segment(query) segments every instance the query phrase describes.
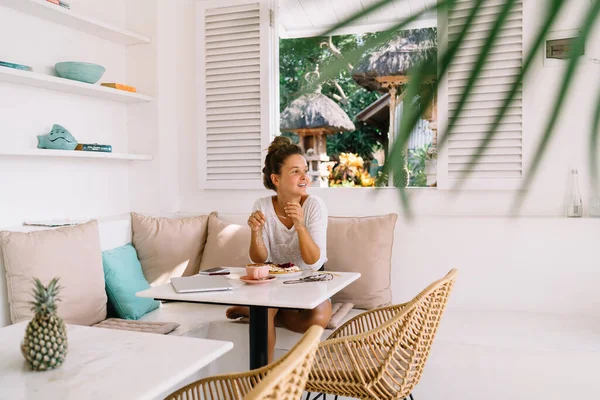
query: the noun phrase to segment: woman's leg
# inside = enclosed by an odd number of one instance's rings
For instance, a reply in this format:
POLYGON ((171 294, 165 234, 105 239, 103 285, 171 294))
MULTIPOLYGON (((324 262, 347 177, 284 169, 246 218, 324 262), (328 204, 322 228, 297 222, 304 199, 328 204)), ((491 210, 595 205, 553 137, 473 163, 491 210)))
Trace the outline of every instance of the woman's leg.
POLYGON ((233 307, 229 307, 226 311, 226 317, 230 319, 236 319, 242 317, 249 317, 249 307, 241 306, 231 306, 233 307))
POLYGON ((299 333, 304 333, 313 325, 319 325, 325 329, 331 318, 332 312, 332 305, 330 300, 326 300, 314 309, 310 310, 280 310, 276 315, 278 324, 289 330, 299 333))
POLYGON ((272 363, 273 359, 276 340, 275 318, 278 313, 278 309, 269 308, 268 313, 268 364, 272 363))

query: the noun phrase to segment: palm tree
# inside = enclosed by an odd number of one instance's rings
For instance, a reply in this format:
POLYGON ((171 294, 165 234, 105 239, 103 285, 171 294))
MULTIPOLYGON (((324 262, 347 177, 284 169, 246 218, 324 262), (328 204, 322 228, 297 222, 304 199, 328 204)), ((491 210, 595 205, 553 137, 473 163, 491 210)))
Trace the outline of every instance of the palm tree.
MULTIPOLYGON (((441 82, 447 75, 449 68, 473 26, 472 22, 476 19, 490 0, 472 0, 464 25, 449 45, 438 57, 425 57, 419 66, 412 70, 411 78, 406 90, 406 104, 399 133, 390 152, 390 159, 386 164, 387 172, 400 173, 404 167, 404 150, 412 130, 419 120, 419 108, 409 106, 418 103, 409 100, 420 95, 420 88, 427 75, 425 71, 437 70, 437 82, 441 82)), ((471 157, 469 165, 473 166, 482 157, 497 134, 498 130, 523 83, 528 77, 536 55, 544 44, 547 34, 551 31, 568 0, 546 0, 541 24, 536 31, 528 51, 523 57, 523 63, 519 74, 508 84, 492 123, 488 127, 481 145, 471 157)), ((473 95, 473 89, 490 57, 491 49, 500 37, 500 32, 507 20, 507 17, 517 4, 517 0, 493 1, 500 10, 489 23, 491 28, 484 39, 481 53, 476 57, 457 105, 445 127, 439 127, 440 135, 437 146, 442 147, 456 128, 456 122, 464 112, 466 104, 473 95)), ((522 189, 527 188, 534 178, 546 150, 553 136, 558 119, 568 94, 574 83, 576 71, 580 62, 580 57, 574 56, 569 58, 548 118, 545 122, 542 135, 537 145, 530 167, 522 182, 522 189)), ((326 66, 322 71, 321 81, 325 81, 336 75, 350 63, 354 63, 366 52, 375 50, 394 37, 395 33, 426 14, 434 11, 452 15, 458 0, 438 0, 437 3, 397 23, 386 31, 367 41, 363 45, 326 66)), ((600 0, 590 0, 590 8, 579 23, 579 36, 574 39, 570 50, 573 55, 582 54, 600 13, 600 0)), ((600 92, 596 101, 593 121, 589 135, 589 144, 590 166, 593 189, 597 190, 598 166, 598 131, 600 127, 600 92)), ((368 15, 392 2, 394 0, 380 0, 361 12, 350 17, 323 33, 323 37, 329 35, 334 31, 368 15)), ((405 188, 399 188, 405 211, 409 211, 409 203, 405 188)), ((422 109, 426 109, 432 99, 433 95, 420 98, 422 109)), ((520 189, 515 200, 515 208, 520 205, 526 192, 520 189)), ((474 171, 472 167, 463 173, 463 178, 467 177, 474 171)))

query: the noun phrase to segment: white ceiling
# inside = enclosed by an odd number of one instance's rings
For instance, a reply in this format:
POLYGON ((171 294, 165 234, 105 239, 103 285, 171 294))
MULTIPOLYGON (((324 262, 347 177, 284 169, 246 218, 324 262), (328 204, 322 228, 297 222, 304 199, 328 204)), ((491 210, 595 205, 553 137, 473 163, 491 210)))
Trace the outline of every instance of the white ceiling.
MULTIPOLYGON (((380 0, 279 0, 280 36, 287 38, 317 36, 355 13, 380 0)), ((359 33, 377 31, 385 29, 400 21, 404 18, 429 6, 435 4, 436 0, 395 0, 385 7, 372 13, 362 20, 354 22, 351 26, 340 29, 333 34, 359 33)), ((437 26, 437 19, 435 14, 430 14, 410 26, 412 28, 433 27, 437 26)))

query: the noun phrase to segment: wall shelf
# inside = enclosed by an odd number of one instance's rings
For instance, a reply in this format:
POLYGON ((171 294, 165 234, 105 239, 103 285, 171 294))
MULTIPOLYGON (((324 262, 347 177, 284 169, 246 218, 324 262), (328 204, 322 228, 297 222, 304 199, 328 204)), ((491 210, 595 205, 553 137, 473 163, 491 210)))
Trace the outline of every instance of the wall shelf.
POLYGON ((92 97, 129 104, 133 103, 148 102, 153 101, 152 97, 144 95, 106 87, 96 84, 90 84, 39 73, 14 69, 6 67, 0 67, 0 82, 5 82, 25 85, 63 92, 92 97))
POLYGON ((137 154, 115 153, 94 152, 86 151, 53 150, 47 149, 30 149, 32 150, 16 151, 12 151, 0 150, 0 156, 35 157, 53 157, 76 158, 99 159, 133 161, 150 161, 154 158, 149 155, 137 154))
POLYGON ((40 18, 66 26, 89 34, 98 36, 107 40, 124 45, 141 44, 147 44, 151 42, 151 38, 132 32, 92 19, 43 0, 0 0, 0 6, 8 7, 40 18))

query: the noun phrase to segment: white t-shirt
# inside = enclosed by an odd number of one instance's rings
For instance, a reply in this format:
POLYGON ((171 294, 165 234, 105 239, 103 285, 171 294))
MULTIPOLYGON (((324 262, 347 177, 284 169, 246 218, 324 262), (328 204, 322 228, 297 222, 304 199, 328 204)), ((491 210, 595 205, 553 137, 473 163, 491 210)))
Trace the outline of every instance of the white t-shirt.
POLYGON ((298 235, 294 225, 289 230, 279 219, 272 204, 272 196, 261 198, 256 201, 253 207, 253 211, 259 210, 265 215, 266 219, 265 225, 263 229, 263 239, 268 252, 268 256, 267 260, 274 263, 285 263, 290 262, 298 266, 302 269, 308 269, 319 270, 327 260, 326 249, 328 214, 327 209, 323 201, 319 198, 313 195, 309 195, 302 205, 305 225, 311 237, 320 250, 320 256, 317 262, 309 265, 304 262, 301 255, 298 235))

